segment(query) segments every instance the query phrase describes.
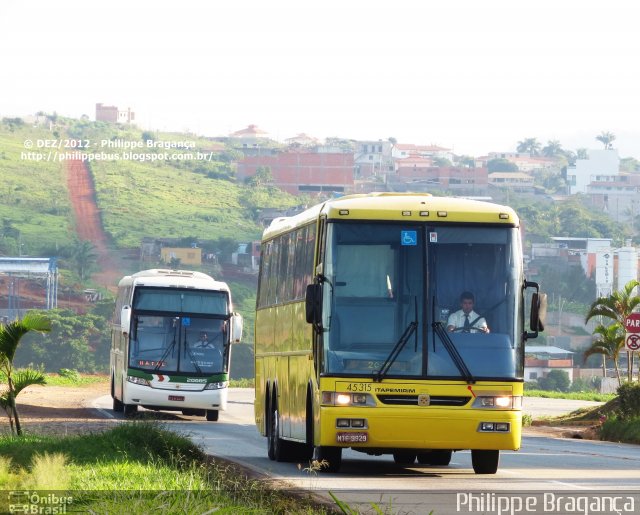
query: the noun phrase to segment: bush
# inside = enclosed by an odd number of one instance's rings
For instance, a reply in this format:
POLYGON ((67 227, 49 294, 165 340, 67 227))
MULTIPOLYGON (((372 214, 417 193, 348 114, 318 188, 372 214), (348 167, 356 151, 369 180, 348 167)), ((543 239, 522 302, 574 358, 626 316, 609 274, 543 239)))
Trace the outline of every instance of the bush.
POLYGON ((619 387, 617 391, 619 400, 619 414, 622 419, 630 419, 636 417, 640 417, 640 384, 625 383, 619 387))
POLYGON ((567 392, 571 383, 568 373, 563 370, 552 370, 544 377, 538 379, 538 383, 541 389, 546 390, 567 392))
POLYGON ((81 378, 80 374, 77 370, 73 369, 61 368, 59 371, 59 375, 74 382, 79 382, 81 378))

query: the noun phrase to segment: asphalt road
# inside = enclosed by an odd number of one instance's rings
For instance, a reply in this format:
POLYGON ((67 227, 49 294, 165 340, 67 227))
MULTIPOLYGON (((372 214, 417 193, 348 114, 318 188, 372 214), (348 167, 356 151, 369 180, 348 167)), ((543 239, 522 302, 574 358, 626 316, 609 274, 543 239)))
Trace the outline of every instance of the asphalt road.
MULTIPOLYGON (((580 495, 601 504, 603 496, 631 499, 640 511, 640 446, 584 440, 563 439, 537 435, 524 435, 521 450, 514 452, 502 452, 499 470, 495 475, 475 475, 472 469, 469 451, 455 452, 449 467, 419 465, 403 466, 395 464, 390 456, 372 457, 346 449, 343 455, 343 465, 340 474, 319 474, 309 470, 307 463, 279 463, 268 460, 266 439, 258 433, 253 420, 253 389, 230 389, 229 409, 221 414, 219 422, 207 422, 197 417, 183 417, 167 425, 188 436, 211 454, 237 462, 261 475, 264 479, 292 489, 310 491, 329 500, 329 491, 352 507, 373 513, 372 502, 379 508, 390 507, 390 513, 428 513, 432 508, 436 514, 463 513, 511 514, 504 503, 514 510, 518 502, 529 502, 533 510, 516 510, 511 513, 586 513, 582 511, 570 511, 565 505, 555 504, 559 496, 569 499, 580 495), (495 505, 480 505, 481 500, 495 505)), ((577 401, 526 398, 524 410, 534 416, 555 415, 593 404, 577 401)), ((104 408, 110 407, 110 397, 102 397, 98 403, 104 408)), ((588 513, 611 513, 592 509, 588 513)), ((103 412, 113 416, 108 408, 103 412)), ((621 513, 631 512, 619 509, 621 513)))

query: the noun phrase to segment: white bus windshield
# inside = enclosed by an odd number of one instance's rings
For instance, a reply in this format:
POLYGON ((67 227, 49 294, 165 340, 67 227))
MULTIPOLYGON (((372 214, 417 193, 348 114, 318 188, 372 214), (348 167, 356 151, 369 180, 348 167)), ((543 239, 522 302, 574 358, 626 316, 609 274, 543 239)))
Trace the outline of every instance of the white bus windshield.
POLYGON ((136 368, 160 374, 176 373, 188 375, 207 375, 228 372, 229 339, 228 330, 228 296, 226 292, 175 290, 167 288, 145 288, 137 288, 134 298, 129 353, 129 367, 136 368))
POLYGON ((323 311, 323 373, 333 375, 360 375, 380 378, 379 372, 384 369, 384 377, 459 378, 465 377, 435 330, 434 323, 447 330, 450 316, 461 308, 460 297, 463 292, 472 292, 474 299, 472 329, 453 327, 447 334, 474 378, 522 378, 520 338, 522 271, 518 230, 507 226, 428 226, 424 224, 366 223, 330 223, 328 227, 324 269, 323 311), (488 331, 480 330, 485 323, 488 331))

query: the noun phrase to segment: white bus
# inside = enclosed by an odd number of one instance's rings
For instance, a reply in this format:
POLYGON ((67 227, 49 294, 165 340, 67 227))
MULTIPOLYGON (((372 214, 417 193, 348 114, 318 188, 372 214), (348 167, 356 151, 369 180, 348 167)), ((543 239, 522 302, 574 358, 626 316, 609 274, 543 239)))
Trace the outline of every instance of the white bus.
POLYGON ((136 412, 139 405, 152 410, 180 411, 185 415, 205 416, 208 421, 218 421, 219 411, 226 409, 230 367, 231 343, 240 341, 242 334, 242 316, 233 312, 230 290, 226 283, 218 281, 203 273, 193 271, 152 269, 126 276, 120 281, 113 320, 110 360, 111 390, 114 411, 121 412, 128 416, 136 412))

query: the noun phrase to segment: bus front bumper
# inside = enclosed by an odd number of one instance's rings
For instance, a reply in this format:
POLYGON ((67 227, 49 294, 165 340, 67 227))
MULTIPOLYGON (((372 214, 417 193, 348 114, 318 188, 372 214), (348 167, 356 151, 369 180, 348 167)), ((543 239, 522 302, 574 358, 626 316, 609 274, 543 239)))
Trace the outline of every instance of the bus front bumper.
POLYGON ((320 441, 315 445, 379 449, 455 449, 517 450, 520 446, 521 438, 521 410, 484 410, 480 409, 466 410, 415 408, 397 408, 391 409, 330 407, 322 406, 321 411, 320 441))
POLYGON ((159 389, 128 382, 126 386, 123 402, 127 404, 152 407, 158 409, 162 409, 180 411, 184 409, 227 410, 228 388, 196 391, 175 389, 159 389))

